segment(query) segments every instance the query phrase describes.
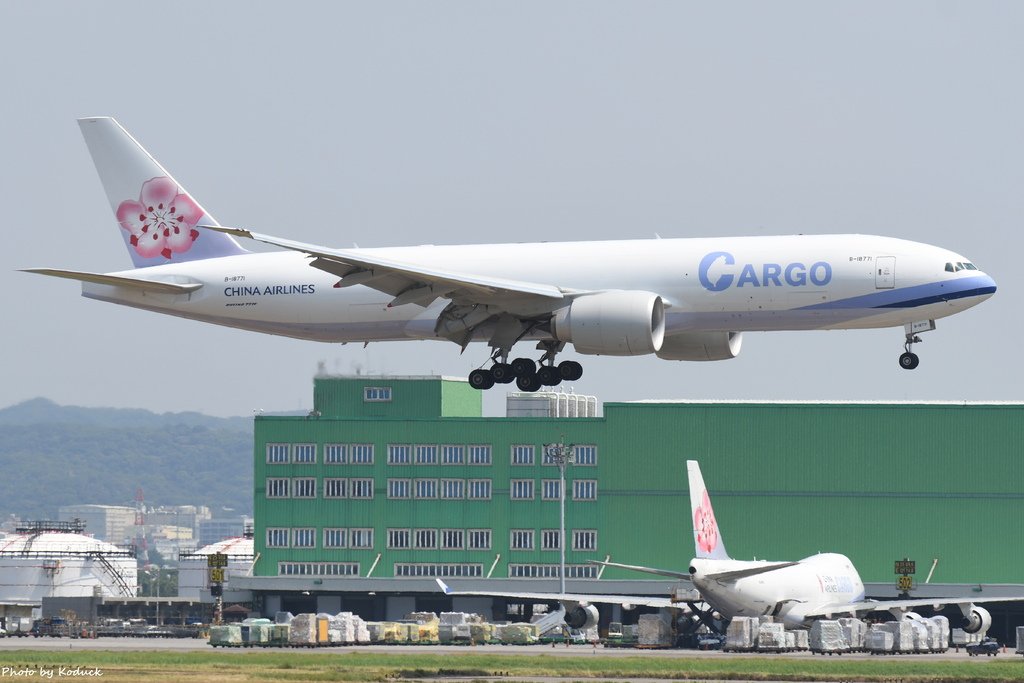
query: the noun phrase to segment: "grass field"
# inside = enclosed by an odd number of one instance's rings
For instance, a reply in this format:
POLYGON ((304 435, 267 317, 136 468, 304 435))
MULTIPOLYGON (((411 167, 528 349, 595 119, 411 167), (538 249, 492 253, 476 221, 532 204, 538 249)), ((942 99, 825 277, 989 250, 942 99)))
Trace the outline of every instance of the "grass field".
POLYGON ((449 654, 300 653, 292 651, 256 652, 130 652, 88 651, 68 652, 13 650, 0 653, 0 680, 81 679, 87 677, 108 682, 137 681, 160 683, 167 681, 380 681, 408 678, 434 679, 450 677, 468 679, 500 676, 510 681, 520 677, 556 677, 585 681, 642 678, 705 680, 872 681, 895 683, 926 681, 1024 681, 1024 659, 1011 657, 982 661, 936 661, 899 659, 859 660, 835 658, 805 659, 736 656, 692 658, 660 657, 652 653, 634 657, 603 657, 599 655, 572 657, 519 653, 511 655, 449 654))

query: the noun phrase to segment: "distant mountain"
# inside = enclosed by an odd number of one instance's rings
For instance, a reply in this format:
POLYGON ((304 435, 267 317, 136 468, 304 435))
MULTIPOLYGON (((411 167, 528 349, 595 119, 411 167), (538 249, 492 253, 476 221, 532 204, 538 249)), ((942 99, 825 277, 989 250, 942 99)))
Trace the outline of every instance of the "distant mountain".
POLYGON ((138 409, 113 409, 60 406, 46 399, 36 399, 0 410, 0 514, 15 514, 26 519, 55 519, 60 505, 79 504, 131 505, 137 488, 143 487, 147 504, 159 505, 191 504, 233 508, 233 514, 252 513, 252 418, 217 418, 195 413, 169 413, 161 415, 138 409))
POLYGON ((150 426, 166 426, 170 424, 193 426, 203 426, 216 429, 226 429, 252 433, 253 421, 251 417, 218 418, 195 412, 165 413, 159 414, 143 409, 119 408, 94 408, 74 406, 61 406, 48 399, 36 398, 0 410, 0 425, 63 424, 76 424, 119 427, 130 425, 135 427, 150 426))

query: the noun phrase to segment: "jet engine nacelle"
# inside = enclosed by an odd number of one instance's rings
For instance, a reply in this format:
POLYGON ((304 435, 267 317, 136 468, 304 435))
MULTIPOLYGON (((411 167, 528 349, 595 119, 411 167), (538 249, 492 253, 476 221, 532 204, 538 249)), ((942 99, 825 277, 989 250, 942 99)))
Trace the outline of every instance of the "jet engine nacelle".
POLYGON ((599 618, 599 613, 596 607, 592 605, 570 604, 566 606, 566 611, 564 619, 567 626, 572 629, 587 630, 597 625, 599 618))
POLYGON ((962 628, 965 632, 973 634, 987 632, 992 622, 991 614, 985 608, 971 604, 964 614, 965 624, 962 628))
POLYGON ((613 290, 579 296, 567 307, 556 311, 551 320, 552 333, 558 341, 571 342, 578 353, 592 355, 635 356, 655 353, 662 347, 665 329, 664 305, 661 297, 654 293, 642 291, 613 290))
POLYGON ((669 335, 665 338, 661 348, 657 353, 658 358, 668 360, 695 361, 711 361, 731 359, 739 355, 742 343, 742 332, 689 332, 669 335))

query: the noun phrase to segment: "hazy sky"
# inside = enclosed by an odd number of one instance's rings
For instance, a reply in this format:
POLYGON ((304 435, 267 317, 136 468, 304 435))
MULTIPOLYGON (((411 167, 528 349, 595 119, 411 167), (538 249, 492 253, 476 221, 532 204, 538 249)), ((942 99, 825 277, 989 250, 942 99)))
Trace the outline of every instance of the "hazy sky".
MULTIPOLYGON (((898 368, 903 330, 746 334, 740 358, 720 363, 678 363, 649 358, 583 358, 587 373, 574 389, 610 401, 646 398, 1023 400, 1021 365, 1012 350, 1022 337, 1020 263, 1024 208, 1024 4, 1012 2, 497 3, 1 2, 0 182, 6 243, 0 254, 0 289, 4 314, 0 407, 41 395, 62 403, 245 415, 255 409, 292 410, 311 407, 311 379, 320 361, 335 372, 465 375, 487 357, 486 345, 472 345, 463 356, 450 342, 413 342, 339 346, 259 335, 82 299, 77 283, 15 272, 20 267, 47 266, 99 271, 125 270, 131 263, 74 119, 91 115, 115 115, 221 223, 330 246, 388 246, 405 244, 858 232, 930 242, 964 254, 998 281, 998 295, 978 308, 942 321, 916 349, 923 362, 913 373, 898 368)), ((493 414, 503 410, 504 388, 490 391, 485 406, 493 414)))

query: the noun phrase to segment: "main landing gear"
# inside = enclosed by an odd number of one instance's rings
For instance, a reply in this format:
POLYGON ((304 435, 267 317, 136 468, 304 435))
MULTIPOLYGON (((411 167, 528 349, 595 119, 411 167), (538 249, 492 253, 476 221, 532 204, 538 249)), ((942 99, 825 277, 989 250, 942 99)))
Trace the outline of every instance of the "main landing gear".
POLYGON ((479 368, 470 373, 468 380, 471 387, 480 390, 490 389, 496 384, 506 384, 515 382, 518 389, 525 392, 535 392, 546 386, 557 386, 563 381, 574 381, 580 379, 583 373, 582 365, 575 361, 563 361, 556 365, 554 361, 557 353, 564 344, 552 342, 541 342, 538 347, 546 350, 539 363, 529 358, 521 357, 508 362, 507 351, 496 350, 492 356, 493 365, 489 369, 479 368))
POLYGON ((922 341, 920 337, 914 334, 908 333, 905 344, 905 352, 899 356, 899 364, 901 368, 908 370, 912 370, 918 367, 920 361, 918 356, 911 351, 912 345, 922 341))

